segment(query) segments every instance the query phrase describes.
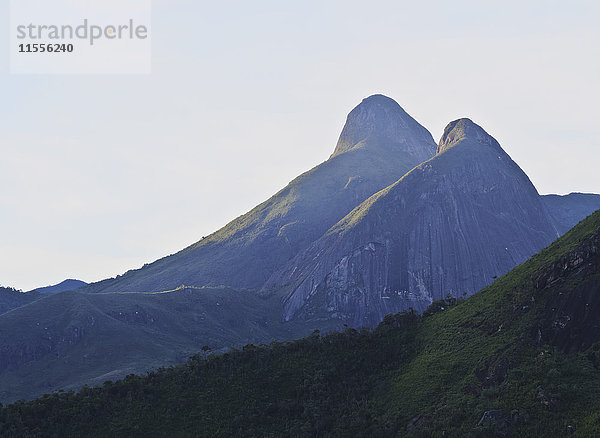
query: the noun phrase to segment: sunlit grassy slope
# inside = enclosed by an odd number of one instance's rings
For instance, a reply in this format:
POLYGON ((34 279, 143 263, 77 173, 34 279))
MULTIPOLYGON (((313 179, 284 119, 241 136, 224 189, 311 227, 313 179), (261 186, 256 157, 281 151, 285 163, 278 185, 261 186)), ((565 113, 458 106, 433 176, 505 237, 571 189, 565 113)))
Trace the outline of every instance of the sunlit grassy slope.
POLYGON ((77 394, 63 393, 9 406, 0 412, 1 433, 5 436, 28 433, 49 436, 191 436, 221 437, 242 436, 278 437, 501 436, 545 437, 572 436, 590 437, 600 435, 600 373, 597 369, 600 365, 600 211, 546 249, 466 301, 436 303, 423 318, 409 312, 387 317, 375 331, 348 331, 321 336, 316 333, 297 342, 252 346, 222 355, 197 354, 187 364, 85 390, 77 394))

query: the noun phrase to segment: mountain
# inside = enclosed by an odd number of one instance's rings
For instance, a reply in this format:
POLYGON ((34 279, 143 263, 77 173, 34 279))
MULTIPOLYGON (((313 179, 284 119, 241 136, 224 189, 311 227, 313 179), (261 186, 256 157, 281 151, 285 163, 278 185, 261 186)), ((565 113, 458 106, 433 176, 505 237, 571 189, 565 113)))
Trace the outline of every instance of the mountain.
POLYGON ((88 292, 147 292, 173 289, 181 285, 204 286, 227 286, 240 289, 259 289, 273 272, 319 237, 363 200, 394 182, 412 168, 434 155, 436 146, 430 133, 405 112, 393 99, 380 95, 375 95, 365 99, 349 114, 334 153, 327 161, 300 176, 268 200, 213 234, 180 252, 118 277, 93 284, 82 289, 88 292))
POLYGON ((541 199, 525 175, 492 138, 470 120, 459 120, 448 126, 435 157, 432 136, 391 99, 378 95, 367 98, 350 113, 330 160, 297 178, 278 194, 213 235, 179 253, 119 277, 56 294, 14 295, 18 298, 44 297, 21 308, 22 300, 0 317, 0 402, 34 397, 51 390, 75 388, 178 363, 207 345, 213 353, 252 342, 295 339, 319 328, 324 332, 348 325, 353 327, 376 326, 386 314, 412 307, 420 311, 447 294, 470 295, 553 240, 561 228, 592 208, 578 197, 564 197, 550 206, 541 199), (197 285, 235 284, 241 287, 197 285))
POLYGON ((74 290, 86 285, 88 283, 78 280, 68 279, 56 285, 48 286, 35 289, 35 291, 44 294, 52 294, 57 293, 74 290))
MULTIPOLYGON (((293 339, 308 335, 315 327, 301 322, 291 324, 282 322, 280 302, 276 299, 262 299, 253 294, 244 293, 226 288, 180 288, 172 291, 161 293, 116 293, 88 294, 75 291, 46 295, 43 299, 0 315, 0 401, 5 403, 23 398, 29 399, 59 389, 80 388, 83 384, 95 385, 133 373, 141 373, 163 366, 182 363, 205 346, 215 352, 252 342, 293 339)), ((331 330, 342 325, 333 321, 319 326, 331 330)))
POLYGON ((274 436, 281 437, 338 436, 367 437, 587 437, 600 436, 600 289, 600 215, 599 211, 547 248, 467 300, 437 302, 422 316, 409 312, 387 316, 374 331, 352 329, 323 336, 316 332, 309 337, 293 342, 248 347, 222 355, 198 354, 184 365, 85 389, 78 393, 57 393, 34 401, 17 403, 0 410, 0 436, 82 436, 93 437, 168 436, 231 437, 274 436))
POLYGON ((581 219, 600 209, 600 195, 595 194, 571 193, 571 194, 562 196, 558 195, 542 195, 542 201, 545 206, 561 235, 565 233, 578 223, 581 219))
POLYGON ((446 127, 435 157, 416 167, 392 185, 374 195, 357 207, 323 236, 272 276, 263 291, 283 294, 286 320, 297 318, 309 320, 339 319, 355 327, 366 326, 373 327, 387 314, 411 308, 422 311, 434 301, 450 295, 457 297, 471 295, 528 258, 557 238, 558 234, 535 188, 525 174, 503 150, 497 141, 469 119, 459 119, 446 127))
POLYGON ((14 309, 25 305, 37 300, 41 297, 39 293, 32 292, 25 293, 10 287, 0 287, 0 315, 14 309))

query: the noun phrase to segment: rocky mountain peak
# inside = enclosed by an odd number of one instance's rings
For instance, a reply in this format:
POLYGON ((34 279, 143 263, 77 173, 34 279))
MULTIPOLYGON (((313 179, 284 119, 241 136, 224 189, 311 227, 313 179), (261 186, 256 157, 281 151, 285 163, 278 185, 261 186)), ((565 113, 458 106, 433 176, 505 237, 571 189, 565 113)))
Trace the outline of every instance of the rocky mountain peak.
POLYGON ((435 152, 435 146, 432 147, 433 139, 430 133, 407 113, 397 102, 390 98, 382 95, 378 94, 366 98, 350 112, 335 149, 332 158, 356 148, 362 147, 369 143, 377 143, 395 151, 406 153, 416 158, 422 162, 432 157, 435 152))
POLYGON ((411 308, 423 311, 433 302, 450 294, 456 297, 476 292, 550 243, 558 236, 535 188, 527 176, 492 137, 469 119, 460 119, 449 124, 441 140, 438 155, 413 169, 392 185, 366 200, 271 278, 265 287, 285 292, 284 306, 285 318, 302 320, 337 318, 357 327, 374 325, 386 315, 411 308))
POLYGON ((473 142, 494 147, 501 150, 501 145, 481 127, 469 119, 467 118, 462 118, 449 123, 445 129, 437 149, 437 154, 442 153, 451 148, 464 141, 473 142))

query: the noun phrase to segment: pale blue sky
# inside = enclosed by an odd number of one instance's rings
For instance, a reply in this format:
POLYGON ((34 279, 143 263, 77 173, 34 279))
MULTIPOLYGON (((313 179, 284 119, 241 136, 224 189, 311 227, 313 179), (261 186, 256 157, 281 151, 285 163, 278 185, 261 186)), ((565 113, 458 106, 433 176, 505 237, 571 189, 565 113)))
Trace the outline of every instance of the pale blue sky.
MULTIPOLYGON (((600 192, 599 153, 600 49, 599 5, 591 1, 505 1, 491 7, 480 1, 385 1, 223 2, 153 0, 153 74, 149 76, 9 76, 8 71, 8 22, 1 20, 0 100, 0 284, 26 289, 58 282, 69 276, 91 281, 113 276, 185 247, 261 202, 299 174, 330 156, 347 114, 363 97, 380 92, 393 98, 438 138, 448 121, 468 116, 497 138, 542 193, 600 192)), ((0 15, 8 17, 8 4, 2 3, 0 15)))

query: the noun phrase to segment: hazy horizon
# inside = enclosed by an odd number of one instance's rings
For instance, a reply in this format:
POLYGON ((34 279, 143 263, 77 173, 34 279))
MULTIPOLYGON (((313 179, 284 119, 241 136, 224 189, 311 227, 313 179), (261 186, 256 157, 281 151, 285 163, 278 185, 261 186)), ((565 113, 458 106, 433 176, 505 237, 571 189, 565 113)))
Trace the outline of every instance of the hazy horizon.
MULTIPOLYGON (((541 194, 579 192, 600 193, 597 106, 600 94, 599 28, 595 22, 600 6, 590 1, 571 2, 511 1, 492 8, 472 1, 419 3, 375 2, 366 10, 357 2, 306 2, 298 6, 265 1, 258 5, 155 0, 153 4, 153 74, 144 76, 9 76, 7 46, 3 44, 0 68, 2 94, 0 196, 4 210, 0 243, 0 284, 27 290, 75 278, 90 282, 120 274, 177 251, 199 240, 271 196, 301 173, 326 160, 333 151, 348 112, 365 97, 379 93, 392 97, 438 140, 448 122, 463 117, 471 118, 499 141, 508 154, 521 166, 541 194)), ((7 3, 0 10, 8 16, 7 3)))

